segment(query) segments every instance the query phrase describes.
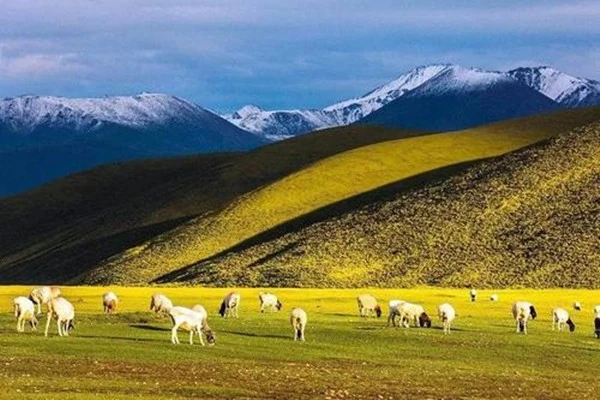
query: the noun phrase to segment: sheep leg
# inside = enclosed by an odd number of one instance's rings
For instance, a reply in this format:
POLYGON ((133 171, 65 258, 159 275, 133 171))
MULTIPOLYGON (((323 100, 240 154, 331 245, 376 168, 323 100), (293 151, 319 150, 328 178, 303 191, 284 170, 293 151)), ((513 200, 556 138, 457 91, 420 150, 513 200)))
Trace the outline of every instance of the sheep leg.
POLYGON ((21 324, 20 325, 21 321, 21 317, 19 316, 17 320, 17 332, 21 332, 20 326, 21 324))
POLYGON ((304 324, 302 324, 300 328, 300 339, 303 343, 305 341, 304 334, 304 324))
POLYGON ((198 326, 197 331, 200 343, 203 346, 205 346, 205 344, 202 337, 202 334, 200 326, 198 326))
POLYGON ((173 344, 179 344, 179 340, 177 334, 177 330, 179 326, 177 323, 172 329, 172 331, 171 340, 173 344))
POLYGON ((57 319, 57 324, 59 336, 62 337, 63 335, 62 329, 62 325, 59 319, 57 319))
POLYGON ((48 313, 47 320, 47 322, 45 330, 45 335, 47 338, 48 334, 49 326, 51 321, 51 317, 52 319, 51 313, 48 313))
POLYGON ((66 320, 63 324, 63 335, 65 336, 69 336, 69 329, 70 321, 72 320, 66 320))
POLYGON ((194 330, 190 330, 189 342, 191 346, 192 344, 193 346, 193 340, 194 330))

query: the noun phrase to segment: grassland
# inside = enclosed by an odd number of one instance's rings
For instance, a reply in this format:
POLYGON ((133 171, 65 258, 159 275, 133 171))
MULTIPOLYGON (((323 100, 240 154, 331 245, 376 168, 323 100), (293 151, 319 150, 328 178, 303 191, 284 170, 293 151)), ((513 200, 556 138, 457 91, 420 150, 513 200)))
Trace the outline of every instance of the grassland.
POLYGON ((423 187, 404 190, 395 186, 370 193, 369 201, 354 207, 343 204, 328 209, 326 217, 321 221, 298 228, 282 227, 265 239, 230 251, 182 270, 176 278, 204 284, 244 284, 248 285, 358 287, 371 286, 410 287, 415 285, 513 287, 576 287, 599 288, 600 260, 600 207, 600 122, 585 126, 541 144, 479 164, 449 178, 426 183, 423 187))
MULTIPOLYGON (((235 269, 218 257, 219 271, 188 267, 221 254, 265 232, 333 204, 430 171, 462 163, 497 156, 530 145, 546 138, 566 127, 577 126, 580 122, 600 119, 600 108, 507 121, 457 132, 434 134, 383 142, 361 147, 325 158, 259 189, 239 197, 220 212, 199 217, 135 247, 130 248, 102 263, 93 271, 80 276, 76 280, 94 284, 144 282, 155 280, 201 281, 206 284, 223 285, 230 284, 300 286, 344 286, 378 284, 380 280, 365 281, 365 277, 355 277, 351 274, 367 275, 374 269, 384 269, 383 265, 359 256, 344 259, 336 276, 323 276, 319 254, 313 253, 299 261, 303 266, 310 262, 310 268, 297 269, 297 257, 280 264, 279 252, 296 254, 294 248, 279 247, 275 252, 262 253, 269 267, 259 271, 248 267, 257 265, 258 256, 235 263, 235 269), (291 274, 281 273, 287 267, 298 271, 291 274), (184 273, 168 273, 179 270, 184 273)), ((321 236, 314 238, 323 244, 328 242, 327 238, 321 236)))
MULTIPOLYGON (((576 290, 499 290, 499 302, 488 302, 489 291, 480 291, 480 300, 471 304, 466 290, 430 288, 367 290, 384 301, 395 298, 421 302, 431 314, 439 303, 450 301, 458 312, 454 333, 444 336, 436 319, 432 329, 386 328, 385 319, 359 318, 354 297, 365 290, 276 289, 284 305, 282 313, 259 314, 256 289, 241 289, 242 301, 240 320, 223 320, 215 314, 220 300, 229 289, 186 288, 159 288, 179 305, 204 304, 209 311, 209 322, 217 334, 217 345, 209 347, 170 344, 169 320, 151 315, 147 310, 150 294, 158 289, 113 287, 122 300, 119 314, 111 316, 101 315, 100 295, 108 288, 96 287, 64 287, 63 292, 76 306, 76 329, 69 338, 59 338, 53 325, 50 338, 43 338, 43 332, 16 334, 14 316, 5 311, 0 315, 0 398, 86 399, 91 398, 197 398, 374 399, 422 398, 551 399, 597 399, 600 391, 596 370, 600 359, 600 341, 593 338, 591 307, 600 301, 600 291, 576 290), (518 299, 532 300, 539 312, 539 318, 531 322, 529 336, 515 335, 509 304, 518 299), (583 310, 572 315, 578 329, 573 333, 551 332, 550 309, 558 305, 568 308, 575 299, 583 302, 583 310), (302 306, 310 315, 305 344, 294 343, 287 316, 292 306, 302 306)), ((0 309, 9 310, 13 296, 28 293, 31 287, 5 286, 0 289, 0 309)))

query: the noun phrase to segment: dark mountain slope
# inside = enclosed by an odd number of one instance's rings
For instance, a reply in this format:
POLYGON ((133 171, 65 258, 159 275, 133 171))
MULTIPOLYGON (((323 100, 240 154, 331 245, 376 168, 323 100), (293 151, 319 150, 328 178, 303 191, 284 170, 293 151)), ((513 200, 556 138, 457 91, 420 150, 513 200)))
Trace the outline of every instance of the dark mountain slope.
POLYGON ((183 273, 166 275, 161 281, 175 280, 212 285, 287 286, 405 286, 420 285, 514 287, 578 287, 599 288, 600 256, 600 118, 596 122, 523 150, 485 162, 453 177, 410 190, 398 186, 395 193, 388 188, 369 194, 370 204, 351 210, 341 206, 337 215, 334 206, 324 221, 307 225, 298 220, 291 226, 281 227, 271 235, 265 234, 263 239, 189 267, 183 273))
POLYGON ((456 130, 507 119, 551 111, 560 108, 557 103, 531 88, 501 73, 490 72, 453 67, 426 82, 412 91, 393 101, 362 119, 357 123, 397 127, 402 127, 435 131, 443 131, 456 130))

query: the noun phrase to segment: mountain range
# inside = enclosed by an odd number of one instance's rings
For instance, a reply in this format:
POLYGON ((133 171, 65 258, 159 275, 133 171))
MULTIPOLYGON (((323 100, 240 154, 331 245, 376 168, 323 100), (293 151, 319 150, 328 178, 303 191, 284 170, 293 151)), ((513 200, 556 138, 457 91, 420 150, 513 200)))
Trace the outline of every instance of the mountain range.
POLYGON ((271 139, 283 138, 323 128, 360 122, 376 123, 384 122, 391 125, 432 130, 456 129, 510 117, 522 116, 537 112, 549 111, 558 107, 570 108, 596 105, 600 104, 600 82, 593 80, 575 77, 546 66, 519 68, 507 72, 487 71, 475 68, 465 68, 450 64, 435 64, 416 68, 362 96, 337 103, 319 110, 288 110, 266 111, 257 106, 246 106, 235 112, 223 117, 243 129, 271 139), (480 111, 474 112, 474 121, 464 117, 462 124, 453 121, 448 124, 442 123, 447 119, 427 125, 428 115, 416 116, 413 122, 400 115, 396 122, 393 117, 398 108, 408 106, 414 109, 420 109, 425 106, 432 107, 449 115, 466 111, 454 103, 458 98, 474 104, 475 98, 468 99, 463 97, 482 92, 483 86, 496 84, 500 82, 504 85, 488 86, 487 94, 479 99, 483 105, 495 96, 499 97, 493 106, 487 107, 485 111, 491 111, 486 118, 478 118, 480 111), (404 97, 404 101, 391 105, 392 110, 382 111, 379 122, 374 116, 364 118, 404 97), (445 92, 448 103, 444 103, 439 97, 440 92, 445 92), (444 109, 446 104, 452 104, 454 108, 444 109), (542 94, 546 100, 536 94, 542 94), (438 99, 442 104, 436 104, 438 99))
POLYGON ((444 131, 461 129, 505 119, 552 111, 558 108, 571 108, 600 104, 600 82, 574 77, 548 67, 520 68, 506 72, 497 72, 446 64, 436 64, 416 68, 360 97, 340 102, 319 110, 283 110, 267 111, 255 106, 246 106, 231 114, 222 117, 193 103, 171 95, 146 93, 134 96, 75 99, 45 96, 24 96, 0 100, 0 196, 12 194, 35 187, 68 174, 103 164, 143 158, 168 157, 196 153, 242 151, 318 129, 353 124, 367 124, 426 131, 444 131))

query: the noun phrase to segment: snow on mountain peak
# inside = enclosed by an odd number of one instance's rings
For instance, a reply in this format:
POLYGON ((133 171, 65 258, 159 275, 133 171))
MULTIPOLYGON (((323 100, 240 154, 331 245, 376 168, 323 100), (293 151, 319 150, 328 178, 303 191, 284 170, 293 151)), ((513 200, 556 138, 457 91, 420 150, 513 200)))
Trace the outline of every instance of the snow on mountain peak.
POLYGON ((546 66, 539 66, 537 67, 522 67, 509 71, 507 74, 517 80, 529 86, 561 104, 570 107, 600 104, 600 82, 577 77, 561 72, 553 68, 546 66))
POLYGON ((97 98, 71 98, 47 96, 22 96, 0 100, 0 121, 16 130, 27 132, 35 129, 39 126, 46 124, 68 125, 76 129, 85 130, 92 129, 102 123, 113 123, 133 127, 147 126, 153 124, 159 124, 174 118, 180 119, 191 113, 208 113, 204 109, 180 98, 164 94, 152 93, 143 93, 135 96, 120 96, 97 98))
POLYGON ((233 119, 238 120, 243 119, 251 115, 259 113, 263 111, 264 111, 261 107, 254 105, 251 104, 249 105, 244 106, 233 113, 231 114, 230 118, 233 119))

